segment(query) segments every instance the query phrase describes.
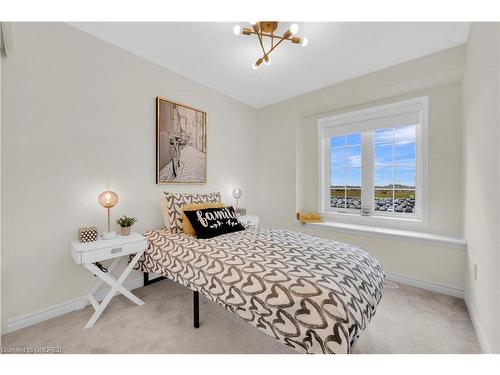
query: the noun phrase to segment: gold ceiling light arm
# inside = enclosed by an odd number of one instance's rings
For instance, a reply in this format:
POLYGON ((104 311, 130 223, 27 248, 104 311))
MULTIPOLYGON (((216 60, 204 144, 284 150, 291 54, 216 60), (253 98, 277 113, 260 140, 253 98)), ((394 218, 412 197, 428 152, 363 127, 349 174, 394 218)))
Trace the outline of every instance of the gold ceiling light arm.
POLYGON ((298 24, 293 24, 281 35, 274 34, 278 27, 278 22, 274 21, 260 21, 258 22, 251 22, 252 28, 241 28, 238 24, 232 29, 236 36, 241 34, 246 35, 256 35, 263 54, 262 57, 255 61, 252 68, 257 69, 264 61, 266 65, 270 64, 269 54, 277 48, 283 41, 287 40, 294 44, 300 44, 305 47, 308 43, 307 38, 301 38, 295 35, 298 30, 298 24), (267 52, 264 43, 264 37, 269 38, 270 40, 270 46, 267 52), (275 39, 277 39, 278 43, 275 43, 275 39))
POLYGON ((267 53, 268 54, 269 54, 282 43, 285 39, 280 39, 280 41, 270 49, 267 53))
POLYGON ((259 42, 260 45, 263 53, 265 56, 266 52, 263 43, 262 39, 262 35, 259 31, 260 27, 260 25, 257 21, 256 23, 252 24, 253 31, 254 32, 250 31, 250 34, 247 35, 255 34, 258 36, 259 42))
POLYGON ((292 41, 294 37, 290 38, 291 34, 288 35, 288 37, 285 37, 285 35, 281 36, 277 35, 273 35, 257 32, 255 32, 248 28, 243 28, 242 34, 245 35, 255 35, 263 37, 267 37, 272 39, 276 39, 287 40, 292 41))
POLYGON ((261 47, 262 51, 264 54, 265 55, 266 53, 264 45, 263 46, 262 35, 260 34, 258 34, 259 43, 261 47))

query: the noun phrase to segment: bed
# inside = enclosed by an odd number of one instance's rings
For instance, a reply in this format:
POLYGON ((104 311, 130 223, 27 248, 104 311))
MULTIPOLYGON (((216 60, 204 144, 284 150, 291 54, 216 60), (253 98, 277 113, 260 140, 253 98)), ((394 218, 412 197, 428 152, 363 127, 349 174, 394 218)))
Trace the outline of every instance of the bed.
MULTIPOLYGON (((145 235, 151 243, 136 267, 147 275, 151 273, 160 274, 193 290, 197 298, 198 293, 212 300, 269 335, 302 353, 350 353, 353 344, 374 315, 383 293, 385 274, 379 263, 365 251, 358 247, 287 230, 251 229, 202 240, 172 228, 165 227, 148 231, 145 235)), ((198 308, 196 297, 195 304, 195 316, 198 308)))

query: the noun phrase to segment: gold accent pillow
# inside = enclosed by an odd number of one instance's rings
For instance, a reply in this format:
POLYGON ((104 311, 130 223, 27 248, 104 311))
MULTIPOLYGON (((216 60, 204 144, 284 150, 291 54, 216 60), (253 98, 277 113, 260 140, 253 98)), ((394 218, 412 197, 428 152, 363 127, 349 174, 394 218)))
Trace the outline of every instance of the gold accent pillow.
POLYGON ((189 204, 182 206, 181 211, 182 229, 185 234, 195 235, 195 231, 194 231, 193 227, 187 217, 184 213, 184 210, 188 211, 192 211, 201 209, 212 208, 221 208, 225 207, 224 203, 220 202, 209 202, 205 203, 201 203, 189 204))

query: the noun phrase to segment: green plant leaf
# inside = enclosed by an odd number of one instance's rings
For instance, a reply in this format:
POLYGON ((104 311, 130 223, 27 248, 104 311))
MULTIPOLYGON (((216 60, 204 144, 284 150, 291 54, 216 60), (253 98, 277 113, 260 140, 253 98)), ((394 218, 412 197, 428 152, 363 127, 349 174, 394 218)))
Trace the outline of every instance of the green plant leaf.
POLYGON ((134 217, 128 217, 125 215, 122 216, 122 217, 116 220, 117 225, 118 224, 122 227, 129 227, 133 225, 138 220, 134 217))

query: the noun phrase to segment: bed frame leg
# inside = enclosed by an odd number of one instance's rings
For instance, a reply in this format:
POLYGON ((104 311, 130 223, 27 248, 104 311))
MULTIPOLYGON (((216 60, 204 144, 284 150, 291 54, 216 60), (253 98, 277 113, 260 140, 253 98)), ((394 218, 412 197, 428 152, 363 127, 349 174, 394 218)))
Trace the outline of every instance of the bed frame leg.
POLYGON ((197 291, 193 291, 193 310, 194 314, 193 319, 193 324, 194 328, 198 329, 200 325, 199 324, 199 292, 197 291))
POLYGON ((162 277, 158 277, 152 280, 149 279, 149 273, 145 272, 143 272, 143 276, 144 286, 147 286, 156 282, 166 279, 166 277, 160 276, 162 277))
MULTIPOLYGON (((193 291, 193 324, 194 328, 198 329, 200 325, 199 322, 199 292, 197 291, 193 291)), ((147 286, 158 281, 163 280, 166 278, 164 277, 159 277, 152 280, 149 279, 149 273, 145 272, 143 274, 144 286, 147 286)))

